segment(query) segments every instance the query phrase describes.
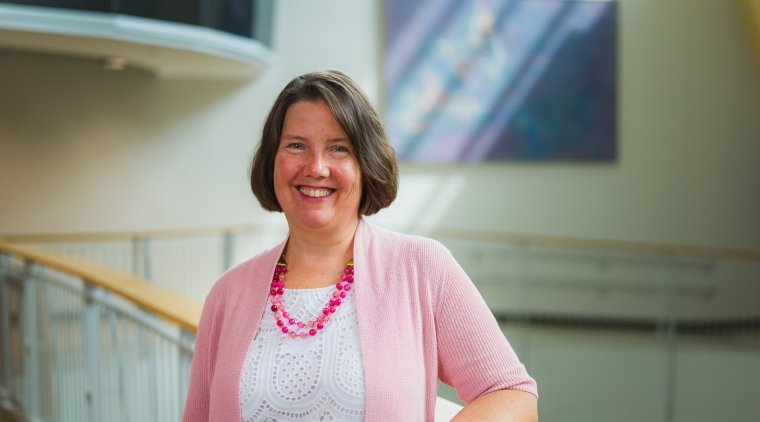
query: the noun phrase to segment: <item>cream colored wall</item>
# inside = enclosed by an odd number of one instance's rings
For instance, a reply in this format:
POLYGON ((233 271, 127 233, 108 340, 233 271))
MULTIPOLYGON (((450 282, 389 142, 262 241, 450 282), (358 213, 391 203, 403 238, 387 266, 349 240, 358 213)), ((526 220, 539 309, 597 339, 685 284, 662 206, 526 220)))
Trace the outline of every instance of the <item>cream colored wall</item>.
POLYGON ((760 175, 760 87, 735 3, 720 0, 632 0, 619 2, 619 100, 620 110, 619 159, 613 164, 508 164, 473 167, 436 168, 411 166, 404 167, 405 182, 418 179, 425 188, 408 193, 410 203, 415 200, 423 210, 430 201, 441 206, 419 214, 432 213, 435 220, 460 227, 648 241, 719 245, 752 248, 760 248, 758 182, 760 175), (443 189, 432 189, 434 174, 442 183, 443 189), (447 199, 439 199, 442 190, 447 199))
POLYGON ((279 89, 297 74, 328 67, 343 69, 363 83, 371 92, 376 93, 377 54, 370 44, 375 41, 373 30, 374 6, 368 2, 296 2, 277 4, 274 41, 275 63, 257 80, 247 84, 215 81, 181 80, 160 80, 136 71, 114 73, 102 71, 94 61, 10 51, 0 51, 0 199, 0 233, 118 230, 234 224, 256 222, 263 214, 249 193, 246 170, 264 118, 279 89), (353 19, 342 23, 330 21, 347 13, 353 19))
MULTIPOLYGON (((267 110, 279 89, 296 74, 323 68, 339 68, 354 76, 376 101, 379 96, 379 7, 376 2, 327 1, 319 2, 277 2, 274 45, 277 56, 272 66, 254 83, 160 80, 135 72, 109 73, 84 60, 14 52, 0 52, 0 233, 134 229, 248 223, 264 217, 281 223, 281 218, 262 212, 248 193, 246 167, 267 110)), ((756 186, 760 176, 760 85, 736 4, 721 0, 619 0, 620 114, 619 160, 611 164, 490 164, 478 166, 402 166, 402 188, 397 203, 374 219, 409 230, 432 225, 631 240, 760 248, 760 203, 756 186)))

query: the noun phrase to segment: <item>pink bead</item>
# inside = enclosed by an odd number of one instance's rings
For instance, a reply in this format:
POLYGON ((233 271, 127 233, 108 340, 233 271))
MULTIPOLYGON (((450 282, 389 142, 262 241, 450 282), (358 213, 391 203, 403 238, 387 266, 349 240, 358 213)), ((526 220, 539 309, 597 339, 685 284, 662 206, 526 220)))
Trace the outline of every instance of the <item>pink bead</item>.
POLYGON ((279 320, 279 319, 283 318, 283 316, 281 312, 279 311, 275 313, 275 318, 279 320))
POLYGON ((321 315, 317 317, 317 322, 323 322, 324 320, 324 315, 321 315))
POLYGON ((305 332, 301 332, 300 335, 301 338, 305 338, 309 335, 305 332))
POLYGON ((303 328, 305 327, 305 323, 300 321, 297 324, 299 328, 303 328))
POLYGON ((341 301, 340 299, 337 299, 333 302, 335 302, 335 306, 340 306, 342 302, 341 301))
POLYGON ((333 292, 332 297, 334 298, 338 298, 339 296, 339 292, 333 292))
POLYGON ((275 304, 271 306, 271 310, 274 312, 276 312, 278 310, 278 306, 275 304))
POLYGON ((345 298, 347 295, 347 293, 345 292, 340 292, 340 296, 341 298, 345 298))
POLYGON ((330 316, 329 315, 325 315, 323 319, 324 324, 325 323, 329 322, 330 318, 330 316))
POLYGON ((316 328, 320 330, 324 328, 324 324, 320 322, 316 324, 316 328))
POLYGON ((322 312, 325 316, 329 314, 329 308, 325 307, 327 308, 323 308, 322 312))
POLYGON ((281 329, 283 333, 288 333, 289 329, 288 331, 288 327, 283 326, 281 329))
POLYGON ((343 288, 345 292, 346 291, 349 291, 351 289, 351 285, 349 284, 345 284, 343 288))
POLYGON ((287 334, 292 338, 296 338, 298 335, 299 334, 293 331, 287 334))
POLYGON ((314 329, 310 329, 312 330, 309 330, 309 335, 311 336, 315 336, 317 333, 318 332, 314 329))
POLYGON ((284 311, 283 312, 283 316, 284 318, 288 318, 289 316, 288 312, 284 311))
POLYGON ((277 320, 276 324, 278 325, 276 326, 282 327, 284 324, 285 323, 281 320, 277 320))
POLYGON ((335 313, 336 309, 336 307, 332 306, 330 306, 329 311, 331 313, 335 313))
POLYGON ((278 288, 277 290, 277 294, 280 295, 282 295, 284 292, 283 288, 278 288))
POLYGON ((290 325, 294 325, 296 323, 295 319, 291 318, 288 320, 288 324, 290 325))
POLYGON ((338 290, 342 290, 343 288, 343 284, 339 283, 337 284, 336 285, 336 289, 338 290))
POLYGON ((305 324, 309 327, 313 327, 315 323, 314 321, 310 320, 305 324))

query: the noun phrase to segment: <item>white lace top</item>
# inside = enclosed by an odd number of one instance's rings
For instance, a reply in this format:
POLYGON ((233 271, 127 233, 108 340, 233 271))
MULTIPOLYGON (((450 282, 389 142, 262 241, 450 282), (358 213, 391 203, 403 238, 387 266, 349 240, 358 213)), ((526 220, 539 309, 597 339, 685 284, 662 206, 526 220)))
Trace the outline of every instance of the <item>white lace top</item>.
MULTIPOLYGON (((358 335, 358 328, 354 295, 349 294, 325 328, 313 337, 294 339, 282 334, 272 315, 271 306, 271 295, 268 300, 261 323, 248 351, 244 364, 240 387, 240 399, 243 420, 247 422, 258 421, 362 421, 364 413, 364 382, 358 335)), ((314 289, 285 289, 283 296, 284 302, 295 319, 305 321, 319 315, 334 290, 334 286, 314 289)))

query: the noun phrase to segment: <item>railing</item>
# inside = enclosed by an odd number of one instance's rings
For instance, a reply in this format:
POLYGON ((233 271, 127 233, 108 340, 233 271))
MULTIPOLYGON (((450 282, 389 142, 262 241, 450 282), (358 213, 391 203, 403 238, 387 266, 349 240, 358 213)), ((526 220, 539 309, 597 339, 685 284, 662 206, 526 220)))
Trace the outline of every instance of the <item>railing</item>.
POLYGON ((15 244, 23 244, 80 260, 94 263, 155 283, 159 286, 185 295, 202 303, 214 280, 225 270, 260 251, 270 247, 280 240, 286 231, 285 227, 253 226, 236 226, 173 230, 161 230, 134 232, 80 233, 45 235, 16 235, 4 236, 0 239, 15 244))
POLYGON ((441 229, 433 232, 433 236, 443 241, 457 257, 481 290, 485 291, 486 300, 502 297, 511 297, 513 302, 493 300, 490 304, 497 314, 523 313, 572 318, 577 317, 619 320, 652 321, 674 318, 684 321, 723 319, 760 318, 758 304, 751 292, 760 294, 760 251, 742 250, 723 248, 600 240, 441 229))
POLYGON ((199 303, 117 272, 0 241, 0 332, 2 359, 0 363, 0 403, 17 403, 16 410, 25 412, 19 419, 55 421, 166 421, 180 419, 187 388, 195 333, 201 307, 199 303))
MULTIPOLYGON (((710 407, 725 406, 740 414, 731 420, 756 420, 760 413, 753 401, 742 398, 760 394, 760 360, 760 252, 707 247, 669 245, 436 229, 425 234, 447 244, 481 291, 518 353, 537 377, 543 391, 542 418, 571 421, 628 420, 618 410, 627 406, 633 391, 640 395, 638 401, 655 403, 654 410, 639 417, 652 421, 711 420, 710 407), (598 418, 554 406, 564 398, 551 395, 555 392, 582 388, 576 375, 580 367, 587 382, 586 390, 603 387, 609 409, 590 402, 576 407, 596 410, 598 418), (699 385, 730 385, 715 393, 711 403, 697 399, 704 394, 699 385), (606 372, 628 376, 619 386, 605 377, 606 372), (617 344, 638 344, 643 353, 633 354, 617 344), (560 353, 566 349, 586 351, 581 357, 560 353), (626 373, 630 360, 641 369, 626 373), (625 366, 610 356, 627 360, 625 366), (594 363, 583 360, 594 355, 594 363), (580 333, 601 333, 606 337, 580 333), (692 368, 712 368, 710 372, 692 368), (698 414, 702 419, 684 416, 698 414)), ((232 227, 174 231, 43 236, 9 236, 5 238, 115 267, 152 280, 157 286, 188 293, 200 302, 221 271, 282 240, 286 228, 282 226, 232 227)), ((583 403, 584 397, 575 397, 576 403, 583 403)), ((453 394, 444 392, 444 397, 453 398, 453 394)))
MULTIPOLYGON (((425 233, 447 245, 478 286, 497 315, 532 314, 546 317, 627 319, 652 321, 668 319, 668 315, 694 322, 701 318, 740 319, 748 316, 759 317, 757 304, 747 292, 756 291, 760 285, 760 251, 737 250, 722 248, 659 244, 444 229, 438 229, 425 233), (675 300, 679 306, 667 305, 675 300)), ((151 281, 164 288, 182 293, 198 301, 203 301, 211 285, 221 272, 282 240, 286 232, 284 224, 131 232, 4 236, 5 241, 24 244, 108 267, 151 281)))

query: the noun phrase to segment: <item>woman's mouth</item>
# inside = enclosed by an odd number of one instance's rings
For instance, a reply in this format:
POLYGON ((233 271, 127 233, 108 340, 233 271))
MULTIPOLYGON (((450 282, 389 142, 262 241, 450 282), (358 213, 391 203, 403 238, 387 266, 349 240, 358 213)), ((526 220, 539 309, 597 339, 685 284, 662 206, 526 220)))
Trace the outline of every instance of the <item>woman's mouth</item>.
POLYGON ((301 193, 309 197, 314 198, 319 198, 327 196, 331 194, 335 190, 326 188, 315 188, 303 186, 299 186, 298 189, 301 193))

